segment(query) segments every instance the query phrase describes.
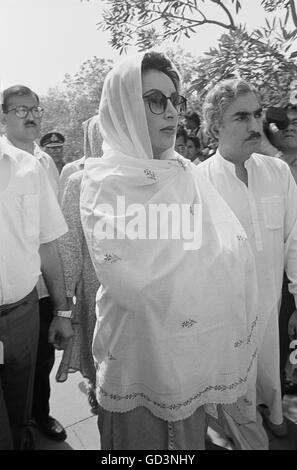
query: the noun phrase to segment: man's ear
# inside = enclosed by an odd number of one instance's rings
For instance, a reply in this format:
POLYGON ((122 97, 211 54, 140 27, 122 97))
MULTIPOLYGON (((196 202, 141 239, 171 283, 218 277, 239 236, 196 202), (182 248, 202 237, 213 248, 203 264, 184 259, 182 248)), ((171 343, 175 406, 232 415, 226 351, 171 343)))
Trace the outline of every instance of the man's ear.
POLYGON ((219 137, 219 130, 217 124, 218 123, 213 123, 215 124, 212 124, 210 129, 213 136, 217 138, 219 137))

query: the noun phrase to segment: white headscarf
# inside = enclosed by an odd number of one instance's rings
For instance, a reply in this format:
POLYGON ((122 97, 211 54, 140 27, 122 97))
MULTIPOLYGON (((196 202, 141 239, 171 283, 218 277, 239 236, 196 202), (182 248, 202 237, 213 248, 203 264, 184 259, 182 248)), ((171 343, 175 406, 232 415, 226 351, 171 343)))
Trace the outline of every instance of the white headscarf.
MULTIPOLYGON (((103 89, 99 112, 104 153, 101 159, 87 159, 81 194, 81 218, 91 257, 98 277, 102 284, 97 296, 97 323, 94 335, 93 354, 99 365, 97 379, 97 397, 101 407, 114 412, 124 412, 143 405, 161 419, 175 421, 189 417, 199 406, 209 403, 232 403, 244 395, 244 413, 254 420, 255 414, 255 376, 257 356, 256 332, 257 328, 256 283, 253 257, 244 231, 231 211, 209 182, 197 175, 195 166, 169 149, 164 160, 153 159, 142 95, 141 64, 144 53, 126 59, 108 74, 103 89), (131 204, 142 204, 136 210, 139 223, 144 224, 152 204, 174 205, 187 208, 197 222, 193 250, 185 250, 185 239, 130 239, 125 236, 128 223, 137 225, 131 204), (115 239, 106 239, 103 233, 116 225, 115 239), (118 196, 125 197, 125 207, 119 203, 118 196)), ((168 224, 169 230, 178 228, 178 222, 176 216, 168 224)), ((147 231, 156 227, 152 223, 146 226, 147 231)))

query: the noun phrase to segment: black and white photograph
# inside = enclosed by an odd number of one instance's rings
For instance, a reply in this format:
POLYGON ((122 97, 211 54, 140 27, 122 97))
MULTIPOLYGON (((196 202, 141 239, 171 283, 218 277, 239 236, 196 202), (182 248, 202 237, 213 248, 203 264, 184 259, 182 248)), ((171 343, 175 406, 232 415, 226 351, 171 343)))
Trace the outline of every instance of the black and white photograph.
POLYGON ((146 465, 197 465, 204 455, 216 456, 215 451, 297 450, 297 0, 0 0, 0 450, 92 451, 98 464, 134 467, 146 465))

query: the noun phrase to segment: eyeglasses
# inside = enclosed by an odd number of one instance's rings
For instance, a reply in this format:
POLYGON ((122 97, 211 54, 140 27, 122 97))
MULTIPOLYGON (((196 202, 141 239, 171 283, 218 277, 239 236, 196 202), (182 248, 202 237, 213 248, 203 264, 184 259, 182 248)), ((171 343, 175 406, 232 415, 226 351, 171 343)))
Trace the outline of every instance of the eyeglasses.
POLYGON ((187 102, 186 98, 185 98, 177 93, 176 92, 172 93, 170 97, 167 97, 160 91, 157 90, 147 96, 143 96, 143 99, 148 102, 149 108, 152 113, 159 115, 165 112, 167 107, 167 101, 170 100, 175 109, 180 113, 185 113, 186 109, 187 102))
POLYGON ((42 107, 38 106, 34 106, 30 108, 26 106, 17 106, 6 111, 6 113, 13 111, 18 118, 23 119, 27 117, 29 113, 30 112, 31 112, 34 118, 41 118, 43 115, 44 110, 42 107))

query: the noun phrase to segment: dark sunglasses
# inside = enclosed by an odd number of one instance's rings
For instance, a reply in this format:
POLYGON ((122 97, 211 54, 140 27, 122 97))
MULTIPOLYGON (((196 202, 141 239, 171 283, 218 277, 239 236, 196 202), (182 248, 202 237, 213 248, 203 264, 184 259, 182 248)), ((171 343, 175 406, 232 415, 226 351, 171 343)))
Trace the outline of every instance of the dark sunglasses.
POLYGON ((176 92, 172 93, 171 96, 167 97, 160 91, 157 90, 147 95, 144 95, 143 98, 148 103, 150 111, 154 114, 160 115, 166 111, 167 105, 167 101, 170 100, 175 109, 181 114, 186 112, 187 100, 176 92))

